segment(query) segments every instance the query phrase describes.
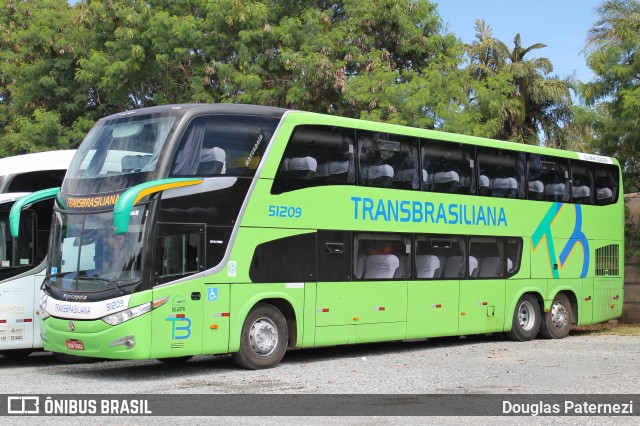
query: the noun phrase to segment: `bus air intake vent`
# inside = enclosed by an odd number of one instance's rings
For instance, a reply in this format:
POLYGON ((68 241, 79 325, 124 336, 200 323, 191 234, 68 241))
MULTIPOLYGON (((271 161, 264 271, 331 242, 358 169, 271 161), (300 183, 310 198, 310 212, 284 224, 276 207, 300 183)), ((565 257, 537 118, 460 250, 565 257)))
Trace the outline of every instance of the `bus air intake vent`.
POLYGON ((620 276, 619 263, 619 244, 610 244, 596 249, 595 254, 596 265, 595 276, 620 276))

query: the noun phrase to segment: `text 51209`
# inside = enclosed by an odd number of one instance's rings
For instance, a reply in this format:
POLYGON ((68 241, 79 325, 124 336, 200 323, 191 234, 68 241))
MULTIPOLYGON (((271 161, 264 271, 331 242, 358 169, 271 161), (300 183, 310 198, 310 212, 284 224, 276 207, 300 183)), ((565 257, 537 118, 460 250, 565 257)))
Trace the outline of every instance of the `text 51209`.
POLYGON ((279 205, 270 205, 269 210, 268 217, 295 218, 300 218, 302 214, 302 208, 298 207, 279 205))

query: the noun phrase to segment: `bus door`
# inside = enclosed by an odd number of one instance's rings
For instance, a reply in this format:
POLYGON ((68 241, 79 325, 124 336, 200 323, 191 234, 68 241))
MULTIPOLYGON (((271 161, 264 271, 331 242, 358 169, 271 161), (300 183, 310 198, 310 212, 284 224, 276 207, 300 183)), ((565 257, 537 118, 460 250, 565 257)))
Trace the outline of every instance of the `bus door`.
POLYGON ((466 239, 457 236, 439 235, 417 235, 415 239, 415 261, 414 265, 415 279, 408 283, 407 339, 416 338, 447 336, 455 335, 458 330, 458 306, 460 278, 463 268, 466 239))
MULTIPOLYGON (((316 345, 381 341, 405 338, 406 333, 407 279, 411 270, 411 240, 400 234, 356 233, 352 242, 347 240, 349 233, 342 233, 342 237, 329 233, 318 232, 318 269, 339 267, 344 271, 353 271, 351 281, 321 282, 322 276, 319 271, 318 276, 316 311, 316 345), (348 261, 351 265, 350 269, 344 269, 348 261)), ((336 280, 343 278, 327 276, 327 279, 336 280)))
POLYGON ((154 259, 155 258, 153 300, 157 301, 167 297, 167 302, 152 311, 152 341, 151 358, 157 358, 196 355, 202 353, 202 340, 203 304, 206 298, 203 273, 205 262, 205 224, 176 224, 162 223, 157 225, 154 259))
POLYGON ((349 343, 349 322, 341 312, 345 305, 352 302, 345 299, 349 291, 352 275, 352 232, 324 231, 320 230, 317 234, 317 273, 316 302, 314 312, 315 316, 314 321, 316 328, 314 344, 317 346, 349 343))
POLYGON ((509 259, 505 252, 505 240, 498 237, 469 237, 468 252, 465 279, 460 281, 460 300, 459 305, 460 321, 458 334, 477 334, 503 331, 504 326, 505 292, 505 278, 509 270, 509 259))

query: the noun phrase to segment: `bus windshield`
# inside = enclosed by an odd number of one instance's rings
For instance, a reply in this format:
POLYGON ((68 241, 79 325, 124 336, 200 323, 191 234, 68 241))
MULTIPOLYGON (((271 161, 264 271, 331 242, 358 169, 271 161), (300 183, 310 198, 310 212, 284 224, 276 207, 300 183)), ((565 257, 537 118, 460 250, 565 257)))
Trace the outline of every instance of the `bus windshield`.
POLYGON ((51 261, 49 267, 50 285, 63 291, 97 292, 135 282, 141 279, 144 223, 146 211, 146 206, 137 206, 132 210, 129 232, 123 235, 113 235, 113 212, 82 215, 68 215, 56 213, 54 219, 54 232, 51 243, 51 261))
POLYGON ((85 179, 133 173, 154 171, 164 144, 178 116, 165 114, 140 115, 128 115, 101 121, 96 124, 85 138, 71 164, 67 176, 73 179, 85 179))

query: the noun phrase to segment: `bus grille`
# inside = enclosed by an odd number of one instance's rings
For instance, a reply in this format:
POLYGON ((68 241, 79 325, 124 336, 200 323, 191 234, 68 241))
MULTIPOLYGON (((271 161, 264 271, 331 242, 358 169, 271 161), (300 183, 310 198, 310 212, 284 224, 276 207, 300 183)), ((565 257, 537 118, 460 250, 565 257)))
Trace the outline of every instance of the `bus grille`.
POLYGON ((595 276, 620 276, 619 261, 619 244, 610 244, 596 249, 595 254, 595 276))

